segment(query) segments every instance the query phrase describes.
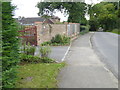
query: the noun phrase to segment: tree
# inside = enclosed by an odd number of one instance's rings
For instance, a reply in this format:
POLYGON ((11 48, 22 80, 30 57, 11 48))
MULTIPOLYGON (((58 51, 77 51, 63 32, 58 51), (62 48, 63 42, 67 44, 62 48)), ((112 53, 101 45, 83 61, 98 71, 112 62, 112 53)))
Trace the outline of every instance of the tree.
POLYGON ((1 87, 6 88, 13 88, 15 84, 16 76, 16 71, 17 65, 19 61, 19 41, 17 37, 18 36, 18 32, 17 32, 18 30, 17 23, 14 22, 16 21, 12 18, 13 14, 12 11, 13 11, 15 7, 11 6, 11 2, 3 2, 2 5, 2 67, 3 65, 2 70, 2 84, 3 86, 1 87))
POLYGON ((89 22, 90 27, 90 31, 97 31, 99 27, 99 21, 98 23, 97 19, 90 19, 89 22))
POLYGON ((117 6, 116 3, 104 2, 100 2, 102 3, 97 4, 92 7, 90 7, 89 12, 90 16, 90 20, 94 20, 95 22, 99 24, 98 27, 101 26, 103 27, 105 31, 107 30, 111 30, 115 28, 116 28, 117 22, 116 7, 117 6))
POLYGON ((77 2, 41 2, 37 4, 38 9, 39 7, 39 11, 38 15, 41 16, 46 14, 52 16, 56 9, 62 12, 63 12, 63 8, 64 10, 64 15, 65 15, 69 14, 68 21, 68 22, 79 23, 85 23, 86 22, 85 13, 86 15, 86 10, 87 8, 85 3, 77 2))

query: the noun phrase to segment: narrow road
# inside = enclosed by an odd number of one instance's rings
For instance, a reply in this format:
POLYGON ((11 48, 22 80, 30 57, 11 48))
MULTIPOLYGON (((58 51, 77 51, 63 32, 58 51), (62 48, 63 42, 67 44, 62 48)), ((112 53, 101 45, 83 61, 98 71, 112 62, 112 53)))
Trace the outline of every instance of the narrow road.
POLYGON ((93 46, 96 52, 104 63, 108 66, 109 69, 113 72, 116 77, 118 77, 118 35, 113 33, 107 32, 95 32, 95 33, 92 38, 93 46))
POLYGON ((58 85, 59 88, 118 88, 118 81, 114 75, 113 75, 111 71, 108 70, 105 66, 100 60, 99 58, 91 47, 90 42, 90 38, 93 33, 88 33, 88 34, 81 36, 73 42, 69 52, 65 59, 66 63, 67 63, 66 67, 63 68, 57 78, 59 82, 58 85))

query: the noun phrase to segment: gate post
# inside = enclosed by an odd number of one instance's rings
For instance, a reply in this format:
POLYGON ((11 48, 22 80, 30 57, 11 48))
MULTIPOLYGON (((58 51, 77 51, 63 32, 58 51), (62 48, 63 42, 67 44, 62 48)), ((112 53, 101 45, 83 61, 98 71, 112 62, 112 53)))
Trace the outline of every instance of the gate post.
POLYGON ((36 34, 37 39, 36 37, 37 41, 37 46, 41 44, 41 38, 42 40, 41 34, 42 26, 42 22, 35 22, 37 35, 36 34))

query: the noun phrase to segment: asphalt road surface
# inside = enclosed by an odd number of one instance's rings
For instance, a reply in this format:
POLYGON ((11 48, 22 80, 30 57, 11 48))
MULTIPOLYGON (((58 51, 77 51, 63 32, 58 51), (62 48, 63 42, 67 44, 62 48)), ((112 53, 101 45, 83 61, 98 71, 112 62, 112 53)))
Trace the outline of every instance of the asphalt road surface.
MULTIPOLYGON (((49 57, 57 61, 57 62, 61 62, 61 61, 63 58, 69 46, 51 46, 50 49, 51 47, 51 52, 49 56, 49 57)), ((40 56, 40 52, 39 51, 40 47, 38 45, 36 48, 35 54, 36 56, 40 56)))
POLYGON ((93 36, 91 42, 92 40, 93 46, 94 48, 97 53, 97 55, 98 53, 101 59, 108 67, 113 73, 117 78, 118 76, 118 35, 113 33, 107 32, 95 32, 95 34, 93 36))

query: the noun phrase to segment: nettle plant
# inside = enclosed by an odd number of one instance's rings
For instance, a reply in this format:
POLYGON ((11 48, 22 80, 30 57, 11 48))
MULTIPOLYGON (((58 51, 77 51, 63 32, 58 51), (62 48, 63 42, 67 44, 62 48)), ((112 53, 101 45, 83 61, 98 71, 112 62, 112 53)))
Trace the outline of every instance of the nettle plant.
POLYGON ((40 49, 41 57, 43 57, 41 58, 48 57, 51 52, 51 50, 49 46, 41 46, 40 49))
POLYGON ((27 55, 34 55, 35 51, 35 46, 30 45, 29 41, 27 45, 26 44, 25 42, 22 49, 22 52, 27 55))
POLYGON ((41 46, 40 49, 41 58, 42 62, 47 63, 52 63, 56 61, 50 58, 49 57, 49 56, 51 52, 51 48, 48 46, 41 46))

